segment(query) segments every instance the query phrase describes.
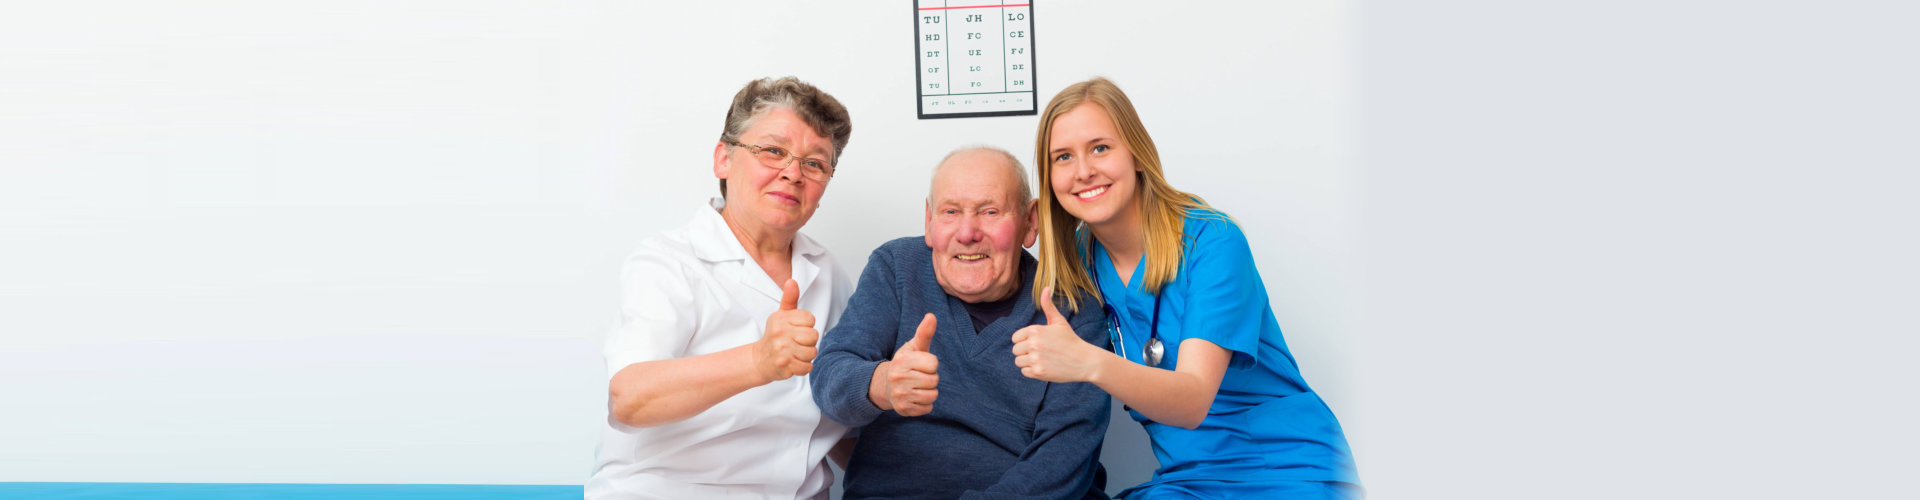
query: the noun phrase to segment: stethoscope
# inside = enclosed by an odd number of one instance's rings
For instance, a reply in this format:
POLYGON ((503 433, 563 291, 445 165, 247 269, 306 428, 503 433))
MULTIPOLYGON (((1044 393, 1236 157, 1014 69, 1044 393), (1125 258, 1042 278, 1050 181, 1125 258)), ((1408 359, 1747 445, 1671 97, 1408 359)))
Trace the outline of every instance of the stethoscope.
MULTIPOLYGON (((1157 334, 1158 316, 1160 309, 1161 300, 1164 294, 1155 294, 1154 310, 1150 323, 1150 336, 1149 340, 1142 350, 1142 359, 1146 365, 1157 367, 1163 359, 1164 353, 1164 347, 1157 334)), ((1121 321, 1116 311, 1104 299, 1101 304, 1110 324, 1110 337, 1112 344, 1112 351, 1125 357, 1124 336, 1121 331, 1121 321)), ((1095 289, 1104 292, 1100 285, 1097 269, 1089 269, 1095 289)))

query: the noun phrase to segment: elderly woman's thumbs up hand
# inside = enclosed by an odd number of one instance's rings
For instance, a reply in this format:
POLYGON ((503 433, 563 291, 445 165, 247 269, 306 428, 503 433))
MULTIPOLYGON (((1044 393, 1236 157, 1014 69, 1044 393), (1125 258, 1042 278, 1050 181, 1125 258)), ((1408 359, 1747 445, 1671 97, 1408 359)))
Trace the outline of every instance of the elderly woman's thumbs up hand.
POLYGON ((810 373, 813 360, 817 354, 816 344, 821 334, 814 328, 815 318, 811 313, 798 307, 799 292, 797 282, 790 279, 782 285, 782 301, 779 309, 768 317, 762 339, 755 343, 752 357, 764 384, 810 373))

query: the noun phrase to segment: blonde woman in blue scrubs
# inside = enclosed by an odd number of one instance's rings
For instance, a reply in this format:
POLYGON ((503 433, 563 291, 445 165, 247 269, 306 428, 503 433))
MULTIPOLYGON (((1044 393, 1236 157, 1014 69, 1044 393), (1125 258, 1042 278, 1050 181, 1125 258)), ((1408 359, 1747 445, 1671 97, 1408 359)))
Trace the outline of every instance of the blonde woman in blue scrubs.
POLYGON ((1358 498, 1362 496, 1349 446, 1332 411, 1307 385, 1285 344, 1244 234, 1235 222, 1197 197, 1167 185, 1155 146, 1124 93, 1109 80, 1098 78, 1067 87, 1054 97, 1043 113, 1037 141, 1040 189, 1040 265, 1035 280, 1050 318, 1059 319, 1050 296, 1058 290, 1069 308, 1106 307, 1114 352, 1084 342, 1062 320, 1023 329, 1014 334, 1016 363, 1027 377, 1054 382, 1090 381, 1124 403, 1148 433, 1160 465, 1151 480, 1120 493, 1119 498, 1358 498), (1096 293, 1103 304, 1076 304, 1078 292, 1096 293))

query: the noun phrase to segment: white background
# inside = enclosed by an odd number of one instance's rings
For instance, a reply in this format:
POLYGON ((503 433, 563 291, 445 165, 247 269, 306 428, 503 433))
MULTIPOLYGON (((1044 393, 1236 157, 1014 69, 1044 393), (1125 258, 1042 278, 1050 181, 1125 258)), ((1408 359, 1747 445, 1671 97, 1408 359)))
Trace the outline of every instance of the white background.
MULTIPOLYGON (((708 166, 728 98, 748 79, 795 74, 838 96, 853 114, 854 137, 809 232, 854 270, 880 241, 918 233, 928 170, 949 149, 974 142, 1002 146, 1031 162, 1034 117, 915 120, 910 3, 364 2, 81 2, 8 5, 0 34, 0 481, 80 481, 580 484, 588 472, 605 397, 599 344, 616 313, 616 266, 638 238, 681 224, 715 188, 708 166)), ((1340 415, 1375 498, 1838 497, 1888 494, 1915 464, 1905 337, 1916 333, 1916 117, 1913 8, 1840 1, 1800 7, 1728 2, 1616 2, 1546 7, 1530 2, 1307 1, 1216 4, 1045 0, 1034 10, 1037 80, 1043 100, 1073 81, 1105 74, 1129 92, 1163 153, 1171 181, 1234 215, 1247 229, 1290 345, 1309 379, 1340 415)), ((1106 452, 1114 489, 1141 481, 1154 465, 1137 426, 1117 418, 1106 452)))

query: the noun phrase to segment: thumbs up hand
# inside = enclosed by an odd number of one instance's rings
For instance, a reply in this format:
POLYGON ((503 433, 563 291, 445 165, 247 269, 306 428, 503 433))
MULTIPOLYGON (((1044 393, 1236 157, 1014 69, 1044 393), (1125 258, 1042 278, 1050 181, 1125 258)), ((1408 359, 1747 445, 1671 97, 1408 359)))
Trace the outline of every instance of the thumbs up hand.
POLYGON ((938 395, 938 358, 930 352, 932 337, 937 325, 936 317, 929 312, 918 326, 915 336, 896 351, 893 358, 884 369, 887 398, 892 410, 902 416, 912 417, 929 414, 938 395))
POLYGON ((753 356, 757 370, 765 383, 783 380, 795 376, 810 373, 813 360, 817 354, 816 344, 820 335, 814 327, 815 317, 809 312, 798 308, 799 292, 797 282, 790 279, 782 285, 782 298, 780 308, 768 317, 762 339, 754 343, 753 356))
POLYGON ((1016 331, 1012 337, 1015 362, 1025 377, 1052 382, 1066 382, 1089 381, 1096 376, 1101 360, 1110 353, 1081 339, 1053 304, 1051 286, 1042 291, 1039 304, 1047 318, 1046 325, 1031 325, 1016 331))

